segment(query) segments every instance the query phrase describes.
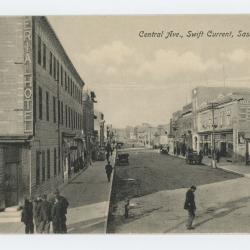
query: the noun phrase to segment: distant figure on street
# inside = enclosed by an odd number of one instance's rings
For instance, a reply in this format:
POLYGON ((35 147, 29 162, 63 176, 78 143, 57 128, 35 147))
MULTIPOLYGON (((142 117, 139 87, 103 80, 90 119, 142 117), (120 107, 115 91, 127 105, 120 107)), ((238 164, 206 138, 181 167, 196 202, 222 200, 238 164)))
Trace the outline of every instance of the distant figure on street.
POLYGON ((129 216, 130 201, 129 199, 128 199, 125 204, 124 210, 125 208, 125 213, 124 214, 126 220, 129 216))
POLYGON ((203 157, 203 153, 201 149, 199 152, 199 164, 203 163, 202 162, 203 157))
POLYGON ((217 163, 219 163, 220 157, 220 152, 218 148, 215 153, 216 157, 216 159, 217 163))
POLYGON ((61 221, 62 213, 62 208, 57 197, 56 197, 54 201, 54 204, 53 204, 51 213, 52 219, 53 233, 57 234, 62 233, 62 225, 61 221))
POLYGON ((106 155, 106 160, 109 161, 110 154, 107 150, 106 155))
POLYGON ((106 173, 108 180, 108 182, 110 182, 110 178, 113 170, 112 164, 111 166, 110 161, 108 161, 108 163, 105 167, 106 173))
POLYGON ((21 216, 21 223, 22 221, 25 225, 25 233, 28 234, 33 234, 34 232, 33 215, 33 206, 32 202, 28 199, 26 197, 24 204, 23 210, 21 216))
POLYGON ((59 204, 57 205, 59 206, 58 210, 60 210, 60 233, 67 233, 67 228, 66 223, 67 217, 66 219, 67 209, 69 205, 69 204, 66 198, 60 195, 60 193, 58 189, 56 189, 55 193, 54 191, 55 197, 58 201, 59 204))
POLYGON ((41 212, 40 214, 42 200, 40 196, 38 196, 34 201, 34 206, 33 210, 34 218, 36 233, 41 233, 41 212))
POLYGON ((51 204, 47 199, 47 195, 44 194, 42 197, 42 200, 40 212, 41 223, 40 224, 41 228, 40 233, 45 233, 49 234, 50 232, 51 213, 51 204))
POLYGON ((195 213, 196 209, 195 200, 194 191, 195 193, 196 188, 195 186, 191 186, 189 190, 186 193, 186 198, 184 206, 184 209, 188 211, 188 219, 187 224, 186 226, 188 230, 194 229, 194 227, 192 225, 193 221, 195 217, 195 213))

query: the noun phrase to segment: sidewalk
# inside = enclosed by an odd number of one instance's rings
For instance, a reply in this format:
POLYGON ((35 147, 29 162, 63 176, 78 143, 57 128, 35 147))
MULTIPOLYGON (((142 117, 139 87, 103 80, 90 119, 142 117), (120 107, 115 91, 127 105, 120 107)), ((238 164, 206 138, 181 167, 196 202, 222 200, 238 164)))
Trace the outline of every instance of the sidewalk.
MULTIPOLYGON (((111 189, 113 177, 113 173, 112 175, 110 184, 108 183, 105 170, 106 161, 96 161, 84 171, 75 177, 61 189, 61 194, 67 198, 69 202, 69 207, 67 217, 67 221, 68 233, 106 233, 106 224, 108 215, 109 203, 111 189)), ((0 218, 0 234, 24 234, 24 225, 20 221, 20 212, 12 214, 3 212, 0 218)), ((114 154, 111 163, 114 167, 114 154)))
MULTIPOLYGON (((236 163, 228 162, 226 158, 221 158, 219 163, 217 163, 217 167, 222 169, 225 171, 238 174, 248 178, 250 178, 250 166, 247 166, 242 163, 236 163)), ((212 159, 205 156, 204 158, 203 156, 202 162, 204 165, 211 166, 211 163, 212 159)), ((169 155, 170 155, 174 157, 178 157, 182 159, 185 159, 185 157, 181 155, 178 156, 170 153, 169 155)))

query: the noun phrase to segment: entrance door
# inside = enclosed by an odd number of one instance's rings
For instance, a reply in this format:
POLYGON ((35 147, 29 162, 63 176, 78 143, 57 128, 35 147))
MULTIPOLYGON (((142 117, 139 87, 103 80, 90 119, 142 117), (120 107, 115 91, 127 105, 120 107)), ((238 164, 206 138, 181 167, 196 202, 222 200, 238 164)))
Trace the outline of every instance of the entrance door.
POLYGON ((4 148, 5 169, 5 203, 6 207, 8 207, 18 205, 19 193, 19 163, 20 165, 19 147, 17 146, 8 146, 4 148))

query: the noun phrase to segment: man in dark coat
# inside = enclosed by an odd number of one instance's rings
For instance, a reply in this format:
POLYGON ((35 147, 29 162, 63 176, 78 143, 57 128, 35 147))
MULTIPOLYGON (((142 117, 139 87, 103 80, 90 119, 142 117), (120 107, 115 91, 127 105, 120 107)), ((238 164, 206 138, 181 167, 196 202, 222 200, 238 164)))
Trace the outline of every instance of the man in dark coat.
POLYGON ((112 173, 113 168, 110 163, 110 161, 108 161, 108 163, 105 167, 106 173, 108 180, 108 182, 110 182, 110 178, 112 173))
POLYGON ((58 207, 59 205, 58 212, 60 209, 61 213, 60 211, 61 215, 60 216, 60 221, 61 227, 60 225, 61 231, 60 233, 67 233, 67 228, 66 223, 67 217, 66 219, 67 209, 69 205, 69 204, 66 198, 60 195, 60 193, 58 189, 55 192, 55 197, 58 201, 58 207))
POLYGON ((51 214, 51 204, 47 199, 47 195, 43 195, 42 197, 42 201, 41 205, 40 214, 41 221, 40 224, 41 228, 40 233, 45 233, 49 234, 50 230, 51 214))
POLYGON ((188 230, 194 229, 194 227, 192 225, 193 221, 195 217, 195 213, 196 209, 195 200, 194 191, 195 193, 196 188, 195 186, 191 186, 189 190, 186 193, 186 198, 184 206, 184 209, 188 211, 188 219, 187 224, 186 226, 188 230))
POLYGON ((21 216, 21 223, 22 221, 25 225, 25 233, 28 234, 33 234, 34 232, 33 215, 33 206, 32 202, 28 199, 26 198, 24 202, 24 205, 23 210, 21 216))
POLYGON ((61 222, 62 212, 62 208, 57 197, 56 197, 54 201, 54 203, 52 207, 52 213, 51 211, 52 219, 53 233, 59 234, 57 233, 62 233, 62 226, 61 222))
POLYGON ((40 214, 42 200, 40 196, 39 196, 35 199, 34 204, 33 212, 34 216, 35 227, 36 229, 36 233, 41 233, 41 218, 40 214))

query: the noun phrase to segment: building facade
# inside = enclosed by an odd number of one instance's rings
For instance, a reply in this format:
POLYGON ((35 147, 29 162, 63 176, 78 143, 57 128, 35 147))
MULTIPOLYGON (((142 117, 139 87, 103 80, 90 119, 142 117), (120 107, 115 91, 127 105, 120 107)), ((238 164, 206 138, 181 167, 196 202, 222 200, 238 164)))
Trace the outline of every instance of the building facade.
POLYGON ((173 114, 171 120, 171 127, 170 136, 173 146, 173 152, 180 155, 184 144, 186 148, 190 148, 197 152, 202 151, 204 155, 212 155, 213 143, 215 144, 215 150, 221 155, 233 161, 249 161, 250 115, 250 88, 236 88, 214 87, 198 87, 192 90, 192 103, 183 107, 182 111, 178 111, 173 114))
POLYGON ((85 163, 88 164, 92 156, 92 152, 94 149, 95 144, 94 131, 94 117, 95 119, 94 112, 94 103, 96 103, 95 97, 96 99, 95 93, 92 91, 84 91, 83 94, 83 128, 85 136, 86 145, 85 158, 85 163))
POLYGON ((42 17, 0 17, 0 24, 1 37, 0 46, 0 81, 1 87, 0 110, 0 190, 1 208, 17 205, 22 202, 24 197, 48 192, 70 178, 76 161, 83 155, 83 141, 82 91, 84 83, 71 62, 50 24, 46 18, 42 17))

